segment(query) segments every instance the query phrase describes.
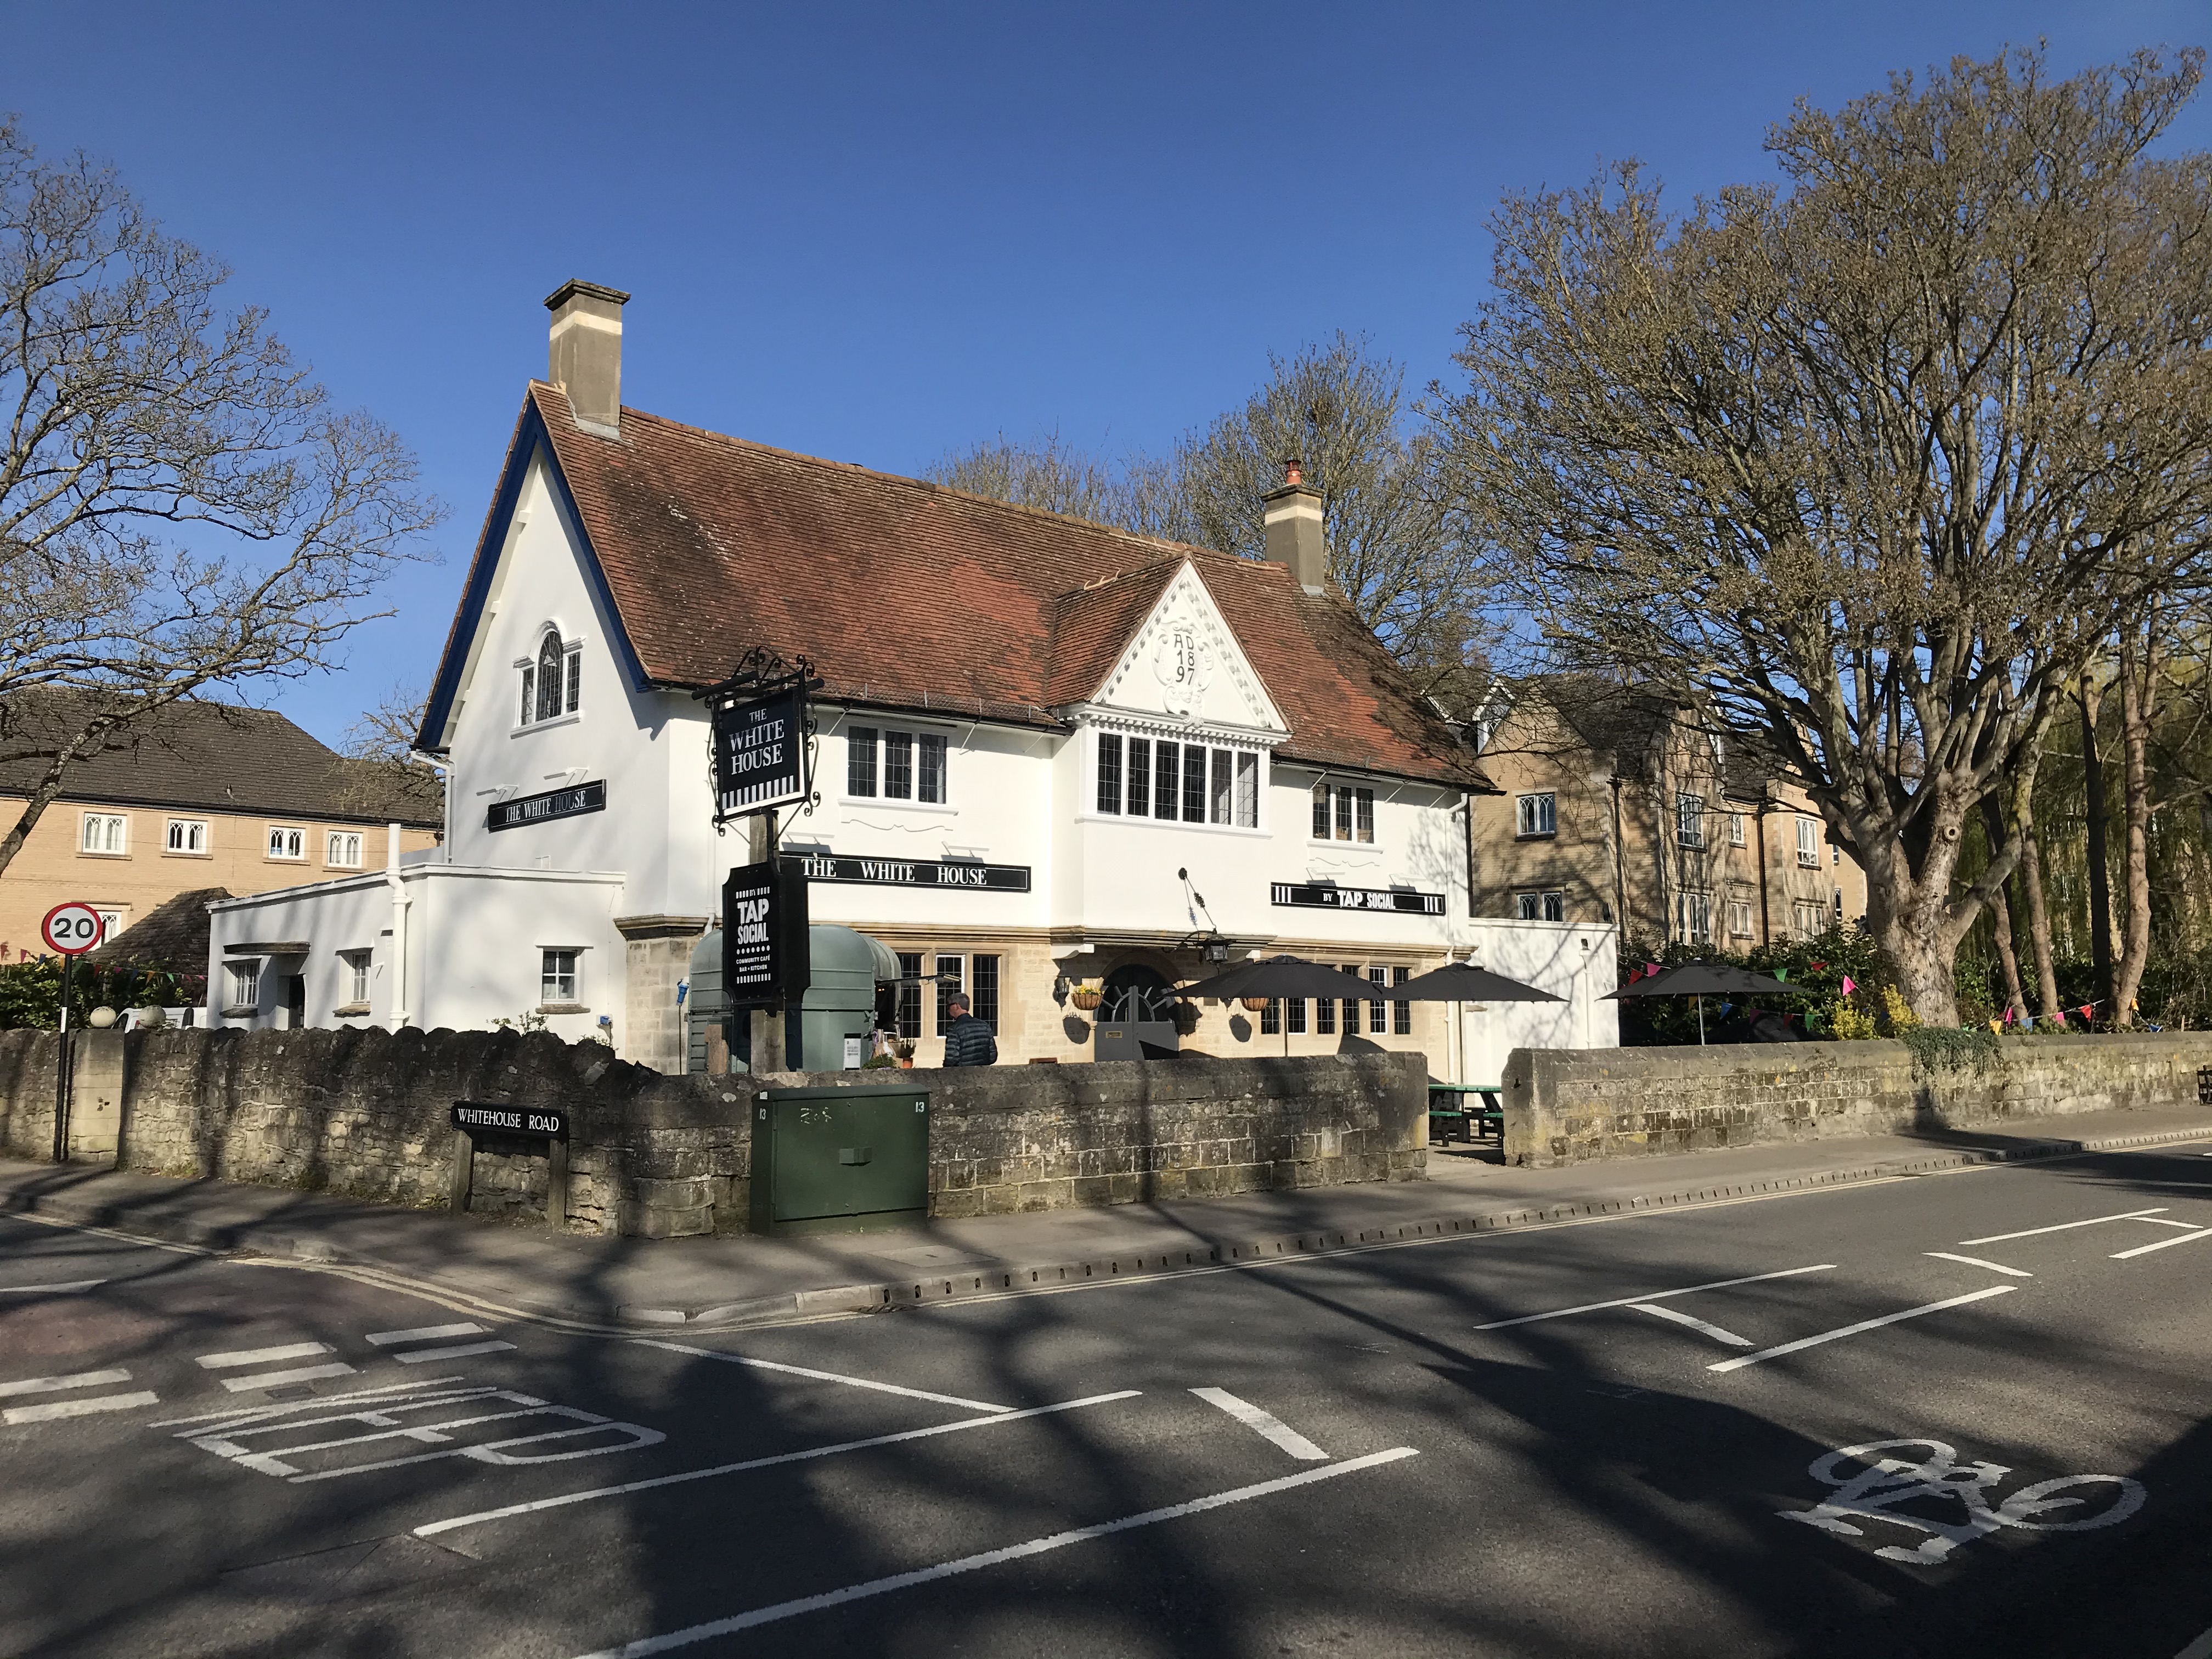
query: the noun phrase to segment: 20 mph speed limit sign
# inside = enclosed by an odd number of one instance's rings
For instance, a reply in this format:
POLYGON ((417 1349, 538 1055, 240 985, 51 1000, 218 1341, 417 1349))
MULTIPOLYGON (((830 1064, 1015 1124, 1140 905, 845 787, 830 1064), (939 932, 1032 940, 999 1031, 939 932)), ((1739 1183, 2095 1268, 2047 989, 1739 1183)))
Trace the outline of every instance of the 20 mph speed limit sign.
POLYGON ((42 924, 42 937, 49 948, 67 957, 88 952, 102 942, 103 921, 96 911, 82 902, 72 902, 58 905, 46 914, 42 924))

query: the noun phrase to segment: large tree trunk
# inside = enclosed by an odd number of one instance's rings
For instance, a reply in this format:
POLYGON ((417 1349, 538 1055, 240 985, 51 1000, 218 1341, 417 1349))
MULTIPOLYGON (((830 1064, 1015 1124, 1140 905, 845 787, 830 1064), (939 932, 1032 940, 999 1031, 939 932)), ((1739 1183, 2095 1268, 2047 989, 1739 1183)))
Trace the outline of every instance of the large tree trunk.
POLYGON ((2041 878, 2039 848, 2033 817, 2032 791, 2024 789, 2020 794, 2016 811, 2021 836, 2021 874, 2027 902, 2031 944, 2035 963, 2042 1017, 2047 1020, 2059 1016, 2058 994, 2056 984, 2051 933, 2041 878))
POLYGON ((2093 671, 2084 673, 2076 701, 2081 718, 2086 826, 2090 941, 2097 1000, 2110 1006, 2114 990, 2114 961, 2106 827, 2107 799, 2099 744, 2102 694, 2093 671))
MULTIPOLYGON (((2011 907, 2008 895, 2010 882, 1997 890, 1991 902, 1991 933, 2004 980, 2008 1010, 2015 1016, 2025 1016, 2028 1011, 2022 988, 2014 934, 2011 907)), ((2002 808, 1995 793, 1983 798, 1982 809, 1985 840, 1993 859, 2004 841, 2004 830, 2002 808)))
POLYGON ((2156 633, 2154 622, 2140 643, 2133 624, 2121 632, 2119 659, 2126 836, 2124 866, 2126 891, 2126 935, 2107 1012, 2113 1026, 2126 1026, 2134 1024, 2134 1006, 2147 964, 2151 925, 2151 896, 2148 872, 2151 795, 2148 757, 2154 689, 2153 682, 2156 633))

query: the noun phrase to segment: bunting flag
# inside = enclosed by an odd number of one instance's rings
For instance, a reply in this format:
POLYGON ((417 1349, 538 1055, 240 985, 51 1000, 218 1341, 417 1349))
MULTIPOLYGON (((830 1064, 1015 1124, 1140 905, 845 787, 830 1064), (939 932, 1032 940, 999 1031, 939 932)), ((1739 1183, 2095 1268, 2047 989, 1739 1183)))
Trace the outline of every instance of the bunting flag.
POLYGON ((2002 1028, 1999 1021, 1992 1018, 1988 1023, 1993 1035, 2001 1036, 2002 1032, 2002 1028))
POLYGON ((1847 997, 1852 994, 1857 988, 1856 983, 1847 973, 1842 979, 1842 994, 1847 997))
POLYGON ((1820 961, 1814 961, 1809 964, 1811 970, 1816 972, 1824 971, 1829 964, 1820 961))
POLYGON ((1785 969, 1776 969, 1774 977, 1779 981, 1786 982, 1789 970, 1785 969))
POLYGON ((2065 1027, 2066 1022, 2064 1011, 2055 1011, 2046 1018, 2054 1021, 2057 1026, 2062 1029, 2065 1027))
POLYGON ((1644 966, 1643 975, 1646 977, 1656 977, 1662 971, 1661 965, 1654 962, 1647 962, 1644 966))
POLYGON ((2085 1023, 2092 1018, 2094 1004, 2086 1004, 2080 1007, 2079 1012, 2085 1023))
POLYGON ((1732 1012, 1734 1006, 1731 1002, 1724 1001, 1718 1005, 1718 1015, 1724 1019, 1732 1012))

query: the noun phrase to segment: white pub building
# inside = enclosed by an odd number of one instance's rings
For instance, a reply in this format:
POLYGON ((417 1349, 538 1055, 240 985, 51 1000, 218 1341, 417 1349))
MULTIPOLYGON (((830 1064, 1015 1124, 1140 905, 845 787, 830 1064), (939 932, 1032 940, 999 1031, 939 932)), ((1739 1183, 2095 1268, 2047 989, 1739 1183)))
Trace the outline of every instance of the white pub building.
POLYGON ((817 673, 811 799, 777 814, 781 852, 805 860, 811 921, 859 929, 896 956, 902 981, 891 1017, 925 1066, 940 1055, 944 999, 957 982, 998 1032, 1001 1063, 1091 1059, 1097 1021, 1165 1012, 1169 991, 1253 956, 1291 952, 1390 985, 1455 957, 1539 984, 1565 1001, 1474 1007, 1432 1003, 1200 1004, 1181 1048, 1219 1055, 1322 1053, 1364 1045, 1425 1051, 1438 1079, 1493 1082, 1509 1047, 1614 1043, 1613 929, 1469 919, 1468 797, 1491 789, 1468 744, 1410 685, 1327 577, 1321 495, 1292 476, 1266 499, 1267 558, 1242 559, 770 448, 619 406, 623 294, 574 281, 553 295, 550 380, 530 384, 428 699, 419 746, 447 767, 447 828, 439 848, 388 859, 385 870, 213 905, 210 1001, 234 1025, 544 1026, 666 1071, 687 1061, 679 994, 730 868, 753 859, 742 825, 716 832, 706 689, 758 647, 817 673))

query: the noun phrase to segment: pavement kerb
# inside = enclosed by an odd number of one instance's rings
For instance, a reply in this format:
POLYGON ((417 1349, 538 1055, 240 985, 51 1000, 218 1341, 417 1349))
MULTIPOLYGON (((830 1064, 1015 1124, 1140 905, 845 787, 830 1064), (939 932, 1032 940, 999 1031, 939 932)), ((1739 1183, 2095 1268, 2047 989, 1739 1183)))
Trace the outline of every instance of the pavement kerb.
MULTIPOLYGON (((1073 1261, 995 1264, 984 1272, 811 1289, 681 1309, 566 1300, 499 1288, 496 1293, 520 1312, 648 1328, 724 1329, 841 1313, 872 1313, 969 1297, 1048 1291, 1084 1284, 1259 1266, 1272 1261, 1317 1257, 1626 1213, 1901 1177, 1972 1166, 2039 1160, 2212 1139, 2212 1128, 2199 1127, 2078 1139, 2045 1139, 2008 1146, 1974 1148, 1790 1176, 1352 1229, 1322 1229, 1244 1241, 1200 1243, 1170 1249, 1152 1249, 1073 1261)), ((344 1249, 322 1238, 136 1212, 127 1206, 59 1194, 0 1193, 0 1209, 260 1258, 363 1267, 431 1286, 447 1285, 481 1297, 462 1275, 434 1275, 371 1253, 344 1249)))

